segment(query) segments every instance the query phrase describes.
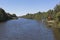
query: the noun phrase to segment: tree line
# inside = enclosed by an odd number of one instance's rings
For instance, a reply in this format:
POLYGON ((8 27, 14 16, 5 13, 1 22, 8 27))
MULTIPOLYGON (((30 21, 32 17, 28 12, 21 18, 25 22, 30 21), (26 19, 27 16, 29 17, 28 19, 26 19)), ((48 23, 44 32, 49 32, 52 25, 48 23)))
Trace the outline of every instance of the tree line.
POLYGON ((60 4, 58 4, 52 9, 50 9, 46 12, 39 12, 32 14, 29 13, 23 16, 20 17, 23 18, 34 19, 39 20, 44 19, 48 19, 49 15, 51 18, 51 20, 59 20, 60 22, 60 4))
POLYGON ((4 9, 0 8, 0 22, 6 21, 12 19, 16 18, 17 17, 16 14, 14 14, 6 13, 4 9))
MULTIPOLYGON (((60 4, 58 4, 52 9, 50 9, 46 12, 40 12, 40 11, 36 13, 33 14, 29 13, 25 15, 19 17, 21 18, 34 19, 39 20, 44 19, 48 19, 49 15, 51 18, 51 20, 56 20, 60 21, 60 4)), ((3 21, 9 20, 12 19, 17 18, 16 14, 14 14, 6 13, 4 9, 0 8, 0 22, 3 21)))

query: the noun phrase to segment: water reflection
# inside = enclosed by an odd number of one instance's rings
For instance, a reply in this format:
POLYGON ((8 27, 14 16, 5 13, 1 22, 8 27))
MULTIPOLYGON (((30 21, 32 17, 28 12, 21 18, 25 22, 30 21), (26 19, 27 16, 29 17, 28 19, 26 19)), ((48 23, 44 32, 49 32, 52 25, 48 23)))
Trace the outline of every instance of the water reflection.
POLYGON ((22 18, 17 20, 12 20, 2 23, 0 23, 0 40, 54 40, 54 36, 52 30, 45 27, 47 25, 45 25, 41 22, 35 21, 37 20, 33 20, 25 19, 22 18))

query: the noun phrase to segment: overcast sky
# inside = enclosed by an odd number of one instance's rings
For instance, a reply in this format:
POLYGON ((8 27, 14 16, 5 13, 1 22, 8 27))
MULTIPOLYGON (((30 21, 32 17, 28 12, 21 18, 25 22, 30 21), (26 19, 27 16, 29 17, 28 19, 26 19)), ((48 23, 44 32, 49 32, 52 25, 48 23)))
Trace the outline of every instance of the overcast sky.
POLYGON ((7 12, 11 13, 12 15, 14 13, 19 16, 20 14, 20 16, 24 15, 28 13, 34 13, 39 11, 44 12, 42 11, 46 11, 50 9, 53 9, 57 3, 58 4, 60 1, 60 0, 0 0, 0 8, 2 8, 7 12))

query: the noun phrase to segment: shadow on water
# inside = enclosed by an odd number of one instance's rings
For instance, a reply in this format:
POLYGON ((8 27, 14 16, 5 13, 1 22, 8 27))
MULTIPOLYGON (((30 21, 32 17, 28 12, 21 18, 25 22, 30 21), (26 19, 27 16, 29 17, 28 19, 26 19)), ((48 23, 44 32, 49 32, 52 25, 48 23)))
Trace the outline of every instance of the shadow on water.
POLYGON ((46 26, 43 22, 39 21, 39 22, 35 20, 24 19, 22 18, 17 20, 12 20, 2 23, 0 23, 0 40, 54 40, 54 36, 52 30, 45 27, 46 26))

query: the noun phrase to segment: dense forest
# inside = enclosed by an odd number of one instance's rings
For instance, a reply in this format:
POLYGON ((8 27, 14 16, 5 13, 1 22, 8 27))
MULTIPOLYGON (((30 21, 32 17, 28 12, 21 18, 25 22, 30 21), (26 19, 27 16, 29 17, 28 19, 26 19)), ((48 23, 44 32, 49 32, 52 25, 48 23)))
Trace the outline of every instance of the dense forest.
POLYGON ((47 19, 50 15, 52 21, 53 20, 59 20, 60 22, 60 4, 57 4, 54 8, 49 10, 46 12, 38 12, 33 14, 29 13, 23 16, 21 16, 21 18, 25 18, 32 19, 40 20, 43 19, 47 19))
POLYGON ((0 8, 0 22, 6 21, 12 19, 16 18, 17 16, 14 14, 6 13, 4 9, 0 8))

